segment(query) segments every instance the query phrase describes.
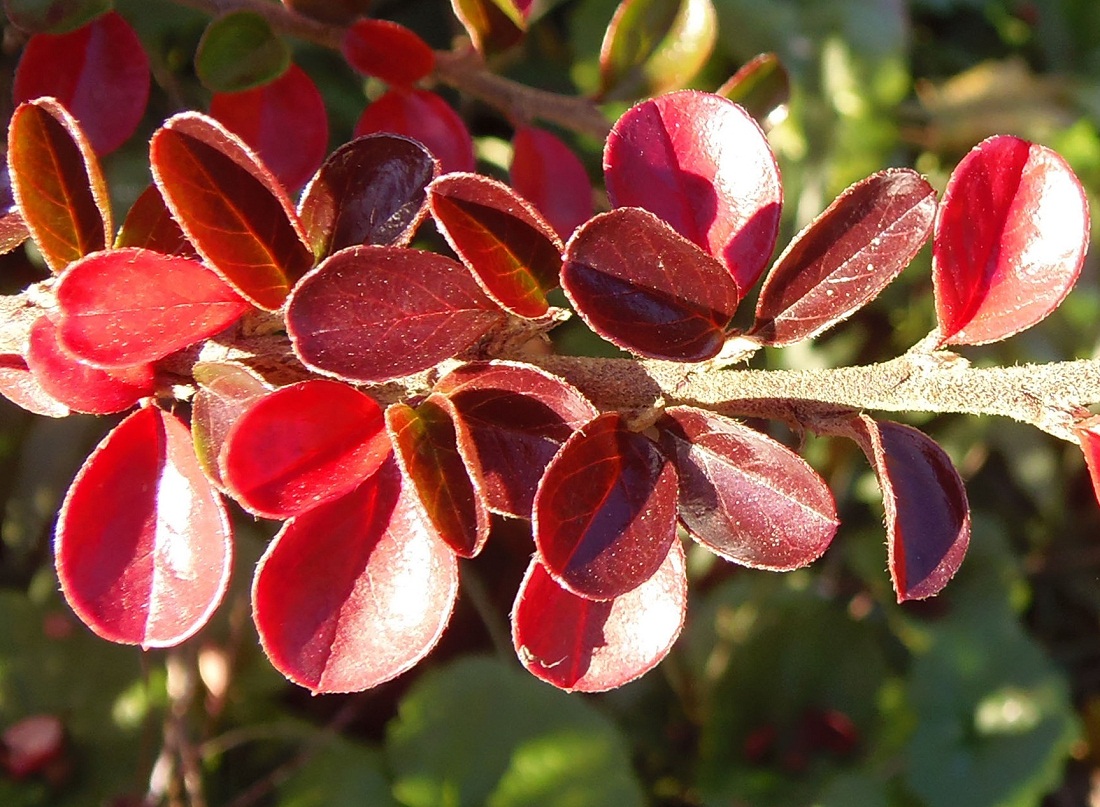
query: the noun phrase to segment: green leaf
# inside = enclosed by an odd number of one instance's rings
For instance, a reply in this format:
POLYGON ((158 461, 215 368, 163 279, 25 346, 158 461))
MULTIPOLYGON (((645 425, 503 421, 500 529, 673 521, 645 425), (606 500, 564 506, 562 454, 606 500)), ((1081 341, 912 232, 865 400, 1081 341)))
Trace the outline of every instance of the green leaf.
POLYGON ((316 753, 278 788, 277 807, 365 807, 399 807, 391 796, 389 783, 385 776, 380 755, 377 751, 342 739, 336 738, 316 753))
POLYGON ((263 85, 279 77, 290 65, 291 56, 289 47, 273 30, 267 20, 255 12, 241 11, 228 13, 210 22, 200 41, 195 58, 196 73, 206 87, 215 92, 238 92, 263 85))
POLYGON ((39 33, 62 34, 76 30, 112 8, 112 0, 4 0, 3 7, 8 19, 16 26, 24 31, 34 34, 39 33))

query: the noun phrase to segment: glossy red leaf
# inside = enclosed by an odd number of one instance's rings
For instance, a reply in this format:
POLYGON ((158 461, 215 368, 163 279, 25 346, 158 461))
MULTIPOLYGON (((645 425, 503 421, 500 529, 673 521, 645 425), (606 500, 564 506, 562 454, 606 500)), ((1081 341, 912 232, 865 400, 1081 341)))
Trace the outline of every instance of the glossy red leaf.
POLYGON ((639 208, 621 208, 595 217, 579 229, 568 243, 561 277, 563 289, 578 313, 594 331, 618 346, 647 357, 680 361, 699 361, 713 357, 721 350, 726 338, 725 329, 740 299, 738 287, 723 265, 677 233, 659 218, 639 208))
POLYGON ((62 275, 56 289, 59 308, 58 337, 63 348, 88 363, 105 368, 125 367, 154 361, 220 332, 249 309, 248 304, 207 266, 195 260, 133 248, 96 252, 69 266, 62 275))
POLYGON ((791 90, 789 74, 777 55, 769 52, 760 54, 743 64, 715 93, 740 105, 766 129, 786 119, 791 90))
POLYGON ((935 191, 917 172, 907 169, 888 169, 861 180, 846 190, 792 241, 769 272, 758 299, 755 324, 749 334, 770 345, 789 345, 815 336, 844 319, 876 297, 908 265, 926 241, 932 228, 936 207, 935 191))
POLYGON ((237 292, 261 309, 276 310, 282 305, 293 283, 313 265, 313 257, 288 196, 271 174, 241 141, 215 121, 198 113, 184 112, 171 118, 151 137, 150 156, 153 177, 171 213, 199 253, 237 292))
POLYGON ((475 174, 458 173, 441 176, 428 187, 428 203, 430 211, 446 240, 473 273, 485 291, 500 305, 518 316, 536 318, 548 311, 546 293, 558 285, 562 261, 562 244, 551 227, 531 205, 507 186, 495 180, 475 174))
POLYGON ((343 383, 324 379, 312 379, 278 389, 255 401, 229 428, 219 459, 222 480, 232 494, 249 511, 268 518, 281 519, 292 517, 350 492, 379 468, 391 451, 381 408, 371 397, 343 383))
POLYGON ((198 259, 198 254, 168 209, 156 185, 150 185, 133 203, 115 239, 115 248, 133 247, 152 250, 163 254, 198 259))
POLYGON ((150 86, 149 62, 138 37, 128 23, 117 12, 107 12, 75 31, 60 35, 40 34, 32 37, 24 49, 14 78, 13 93, 16 104, 47 96, 57 99, 77 120, 97 154, 104 155, 116 150, 135 132, 145 112, 150 86))
POLYGON ((481 476, 481 485, 490 508, 498 513, 519 518, 530 518, 536 489, 546 467, 565 441, 579 428, 597 416, 598 410, 575 388, 553 375, 532 366, 509 362, 479 362, 460 367, 437 382, 435 390, 449 397, 469 431, 481 476))
POLYGON ((576 155, 559 139, 547 131, 525 125, 517 128, 513 138, 513 156, 510 168, 510 182, 513 188, 536 207, 553 227, 561 239, 567 240, 575 230, 593 215, 592 186, 584 166, 576 155))
POLYGON ((898 601, 927 598, 938 593, 960 567, 968 547, 970 534, 970 513, 964 486, 948 456, 932 439, 912 427, 859 415, 851 422, 855 437, 874 468, 882 491, 886 520, 889 567, 898 601))
POLYGON ((368 76, 373 76, 393 85, 408 86, 428 76, 435 68, 435 56, 430 46, 418 35, 404 26, 392 21, 379 19, 360 19, 346 29, 340 47, 345 59, 354 69, 368 76))
POLYGON ((466 349, 504 319, 504 315, 484 293, 463 266, 450 258, 432 253, 394 247, 353 247, 333 254, 298 284, 287 305, 287 324, 294 351, 303 363, 318 372, 364 383, 381 382, 424 370, 466 349))
POLYGON ((726 265, 742 291, 752 288, 771 256, 778 231, 782 193, 777 163, 759 126, 742 108, 717 95, 684 90, 642 102, 626 112, 615 124, 604 147, 604 171, 609 198, 615 207, 640 206, 657 215, 690 240, 726 265))
POLYGON ((472 140, 466 125, 453 109, 437 94, 424 90, 392 89, 366 107, 355 128, 355 137, 376 133, 392 133, 410 137, 425 145, 438 161, 444 173, 476 170, 472 140))
POLYGON ((214 93, 210 103, 210 115, 253 149, 288 192, 296 192, 312 177, 325 158, 329 138, 328 117, 323 98, 311 78, 297 65, 292 65, 275 80, 253 89, 229 93, 214 93))
POLYGON ((13 403, 34 414, 57 418, 68 416, 70 412, 69 408, 46 392, 29 368, 24 357, 18 354, 0 354, 0 394, 13 403))
POLYGON ((458 589, 457 559, 450 549, 427 528, 409 495, 403 489, 397 464, 391 460, 353 492, 289 521, 272 542, 258 565, 252 591, 253 613, 264 650, 274 666, 290 680, 317 693, 361 691, 390 680, 414 666, 432 649, 449 621, 458 589))
POLYGON ((1089 211, 1085 191, 1064 158, 1049 149, 1011 136, 996 136, 983 141, 960 162, 950 177, 937 215, 933 240, 933 274, 941 344, 980 344, 1002 340, 1039 322, 1060 304, 1078 279, 1089 240, 1089 211))
POLYGON ((231 529, 222 503, 199 468, 187 428, 177 418, 154 407, 146 407, 129 416, 111 431, 87 459, 67 493, 59 517, 55 542, 55 560, 62 591, 76 614, 98 635, 115 642, 152 647, 174 646, 190 637, 204 625, 220 602, 228 584, 231 561, 231 529))
POLYGON ((652 670, 667 654, 680 634, 686 610, 687 584, 682 546, 675 541, 661 566, 652 577, 637 588, 613 600, 595 601, 577 596, 557 584, 537 559, 533 559, 521 584, 512 613, 512 638, 519 660, 533 675, 566 691, 596 692, 616 688, 652 670))
POLYGON ((529 11, 529 4, 505 0, 451 0, 452 8, 456 16, 462 24, 478 52, 482 54, 494 54, 506 50, 522 41, 526 28, 526 22, 529 11))
POLYGON ((595 418, 572 435, 549 463, 536 491, 533 509, 533 533, 539 559, 558 584, 587 599, 609 600, 631 591, 651 578, 664 561, 675 538, 677 481, 675 470, 649 438, 628 430, 620 413, 606 413, 595 418))
POLYGON ((191 426, 196 455, 203 470, 213 483, 227 493, 217 461, 230 429, 239 417, 251 404, 271 392, 273 388, 252 370, 245 366, 228 362, 198 362, 191 369, 197 388, 191 403, 191 426))
POLYGON ((152 365, 144 364, 108 371, 82 363, 63 349, 58 342, 55 324, 46 316, 41 316, 32 328, 26 359, 28 366, 47 393, 73 411, 96 414, 108 414, 122 411, 155 392, 155 379, 152 365))
POLYGON ((48 266, 58 273, 69 263, 107 246, 112 234, 109 197, 102 173, 94 153, 73 117, 53 99, 42 98, 16 108, 9 125, 7 159, 12 192, 28 229, 48 266))
POLYGON ((1094 418, 1080 423, 1075 430, 1076 435, 1080 443, 1086 462, 1096 499, 1100 504, 1100 422, 1094 418))
POLYGON ((829 546, 839 524, 832 494, 820 476, 797 454, 768 436, 728 418, 689 407, 669 408, 658 423, 661 447, 675 464, 679 481, 679 518, 693 538, 720 556, 749 567, 783 571, 800 568, 819 558, 829 546))
POLYGON ((434 394, 414 408, 402 403, 393 404, 386 411, 386 423, 399 465, 437 534, 460 557, 472 558, 480 552, 489 535, 489 513, 482 492, 481 474, 466 426, 447 397, 434 394))

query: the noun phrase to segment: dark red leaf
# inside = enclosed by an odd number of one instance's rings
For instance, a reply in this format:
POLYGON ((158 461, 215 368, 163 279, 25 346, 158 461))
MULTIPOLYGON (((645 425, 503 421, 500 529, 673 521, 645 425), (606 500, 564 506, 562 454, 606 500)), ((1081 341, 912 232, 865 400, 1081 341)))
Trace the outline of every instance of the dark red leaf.
POLYGON ((494 54, 508 49, 522 40, 526 29, 526 22, 529 11, 529 4, 514 2, 510 0, 450 0, 455 14, 464 27, 476 49, 482 54, 494 54))
POLYGON ((18 106, 9 125, 7 158, 12 191, 25 223, 48 266, 55 272, 60 272, 69 263, 108 245, 112 234, 109 197, 103 176, 94 153, 72 116, 53 99, 44 98, 18 106))
POLYGON ((441 176, 428 187, 428 205, 433 217, 447 241, 473 273, 487 293, 500 305, 518 316, 536 318, 548 312, 546 292, 557 287, 562 263, 562 245, 555 232, 534 208, 507 186, 490 178, 474 174, 457 173, 441 176))
POLYGON ((0 394, 13 403, 30 412, 44 416, 58 418, 71 414, 69 408, 48 394, 31 371, 22 355, 12 354, 0 354, 0 394))
POLYGON ((936 207, 935 190, 917 173, 908 169, 886 169, 852 185, 794 239, 774 265, 761 290, 756 309, 756 321, 749 334, 770 345, 787 345, 810 338, 843 320, 877 296, 908 265, 926 241, 932 228, 936 207))
POLYGON ((404 135, 423 143, 438 161, 444 173, 464 171, 473 172, 475 164, 472 140, 466 125, 453 109, 439 96, 427 90, 392 89, 365 108, 355 128, 355 137, 376 133, 390 133, 404 135))
POLYGON ((679 481, 679 518, 693 538, 724 558, 750 567, 784 571, 802 567, 819 558, 829 545, 838 527, 835 504, 826 483, 801 457, 768 436, 728 418, 689 407, 669 408, 658 423, 661 447, 675 464, 679 481))
POLYGON ((620 413, 606 413, 595 418, 572 435, 549 463, 534 497, 533 532, 539 559, 557 582, 576 594, 589 599, 609 600, 631 591, 650 579, 663 563, 676 536, 676 472, 649 438, 628 430, 620 413))
POLYGON ((120 229, 115 241, 115 248, 135 247, 152 250, 163 254, 198 259, 199 255, 167 208, 159 191, 155 185, 150 185, 137 199, 131 207, 120 229))
POLYGON ((73 32, 59 35, 41 34, 32 37, 25 47, 17 69, 13 87, 14 100, 19 103, 46 96, 56 98, 78 121, 96 153, 102 156, 115 150, 134 133, 144 114, 148 98, 150 83, 149 63, 140 41, 130 25, 114 11, 102 15, 73 32))
POLYGON ((573 387, 553 375, 532 366, 507 362, 465 364, 438 381, 435 390, 450 397, 469 431, 477 457, 484 493, 491 509, 508 516, 530 519, 535 491, 546 466, 571 434, 598 414, 598 410, 573 387))
POLYGON ((198 461, 209 479, 225 492, 218 462, 218 458, 230 429, 241 414, 255 401, 272 391, 272 387, 248 367, 228 362, 198 362, 192 368, 192 374, 198 387, 191 404, 191 429, 198 461))
POLYGON ((343 383, 322 379, 314 379, 283 387, 255 401, 229 429, 218 461, 223 482, 239 502, 252 512, 268 518, 281 519, 292 517, 350 492, 379 468, 391 451, 381 408, 372 398, 343 383))
POLYGON ((615 688, 637 678, 654 668, 667 654, 680 634, 686 609, 687 586, 682 545, 674 541, 662 564, 651 578, 633 590, 612 600, 596 601, 580 597, 558 585, 536 558, 532 560, 518 593, 512 613, 512 638, 519 660, 533 675, 566 691, 596 692, 615 688))
POLYGON ((561 239, 567 240, 575 230, 593 215, 592 186, 584 166, 576 155, 559 139, 547 131, 525 125, 517 128, 513 138, 513 155, 510 171, 510 181, 513 188, 534 205, 554 228, 561 239))
POLYGON ((740 299, 738 287, 723 265, 677 233, 658 217, 638 208, 623 208, 596 216, 578 230, 567 245, 561 285, 578 313, 594 331, 619 346, 646 357, 679 361, 699 361, 713 357, 721 350, 726 338, 725 329, 740 299))
POLYGON ((295 353, 307 366, 319 372, 358 382, 381 382, 424 370, 463 351, 503 320, 504 315, 484 293, 463 266, 442 255, 395 247, 354 247, 333 254, 298 284, 287 305, 287 325, 295 353))
POLYGON ((465 425, 448 398, 435 393, 414 409, 403 403, 392 404, 386 411, 386 422, 395 453, 402 470, 438 535, 460 557, 472 558, 480 552, 489 534, 489 514, 483 495, 480 469, 465 425))
POLYGON ((605 179, 610 200, 615 207, 637 206, 656 214, 680 233, 725 264, 742 291, 752 288, 771 256, 778 231, 782 193, 777 163, 759 126, 743 109, 719 96, 693 91, 680 91, 642 102, 623 115, 611 130, 604 151, 605 179))
POLYGON ((1089 209, 1084 189, 1065 160, 1050 149, 1010 136, 996 136, 983 141, 962 160, 951 175, 937 215, 933 243, 933 272, 941 344, 980 344, 1002 340, 1041 321, 1062 302, 1079 277, 1089 239, 1089 209))
POLYGON ((98 635, 115 642, 153 647, 174 646, 191 636, 204 625, 220 602, 228 584, 231 561, 231 529, 222 503, 200 470, 187 429, 178 419, 154 407, 146 407, 129 416, 111 431, 87 459, 67 493, 60 512, 55 541, 56 566, 63 593, 76 614, 98 635))
POLYGON ((876 472, 882 492, 886 519, 889 567, 898 601, 927 598, 938 593, 959 568, 968 548, 970 533, 970 515, 965 489, 948 456, 933 440, 914 428, 887 421, 880 422, 861 414, 850 422, 857 440, 876 472))
POLYGON ((435 55, 429 45, 414 32, 402 25, 388 20, 374 19, 360 19, 347 28, 341 43, 341 52, 352 67, 363 74, 376 77, 390 84, 402 86, 408 86, 428 76, 435 68, 435 55))
POLYGON ((105 368, 125 367, 155 361, 223 330, 250 308, 247 303, 212 271, 199 261, 133 248, 96 252, 71 265, 62 275, 56 290, 59 307, 58 336, 63 348, 86 362, 105 368))
POLYGON ((761 53, 742 65, 715 93, 740 105, 766 129, 786 119, 791 90, 789 74, 775 53, 761 53))
POLYGON ((290 192, 296 192, 313 176, 327 154, 329 136, 327 112, 321 94, 309 76, 297 65, 292 64, 283 74, 273 81, 253 89, 229 93, 214 93, 210 105, 210 115, 239 137, 254 150, 283 186, 290 192))
POLYGON ((395 135, 378 134, 358 138, 342 146, 332 153, 304 191, 299 206, 299 214, 315 255, 321 258, 347 247, 363 245, 407 246, 427 212, 425 187, 440 173, 438 163, 418 141, 395 135))
POLYGON ((264 649, 273 665, 292 681, 317 693, 361 691, 396 677, 418 663, 436 643, 449 620, 457 592, 457 557, 427 528, 410 496, 402 489, 401 476, 393 460, 349 494, 287 522, 258 564, 252 595, 254 617, 264 649))
POLYGON ((149 151, 154 179, 170 211, 199 253, 231 285, 254 305, 268 311, 280 308, 294 282, 312 266, 313 257, 288 196, 275 179, 243 143, 214 120, 200 114, 188 112, 172 117, 153 135, 149 151))

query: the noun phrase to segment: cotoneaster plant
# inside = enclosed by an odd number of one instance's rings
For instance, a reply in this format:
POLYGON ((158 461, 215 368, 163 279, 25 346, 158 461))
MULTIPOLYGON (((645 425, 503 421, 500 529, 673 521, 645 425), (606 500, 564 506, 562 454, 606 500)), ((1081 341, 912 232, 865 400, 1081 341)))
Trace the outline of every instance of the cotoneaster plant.
MULTIPOLYGON (((126 21, 112 11, 65 35, 32 37, 22 56, 6 152, 13 200, 0 226, 8 251, 30 237, 52 275, 4 302, 0 392, 43 416, 125 413, 81 467, 58 515, 54 560, 64 596, 81 621, 104 639, 151 648, 177 645, 198 632, 218 607, 232 573, 233 539, 227 505, 283 525, 252 573, 252 615, 269 661, 290 680, 316 693, 362 691, 403 674, 429 653, 447 626, 458 593, 459 559, 475 559, 490 539, 492 514, 531 523, 531 560, 510 612, 517 658, 532 674, 562 689, 599 692, 638 678, 661 661, 679 636, 688 603, 684 540, 694 541, 729 562, 779 572, 805 567, 825 553, 840 527, 831 490, 794 449, 737 419, 752 417, 858 443, 878 478, 883 496, 889 574, 899 601, 934 596, 966 556, 971 524, 964 486, 944 451, 923 432, 871 413, 917 411, 1005 415, 1080 444, 1100 489, 1100 427, 1085 406, 1100 402, 1100 361, 974 370, 950 348, 1001 341, 1039 322, 1061 303, 1079 277, 1089 236, 1088 200, 1065 160, 1043 146, 1005 135, 982 141, 957 165, 941 197, 915 170, 887 169, 852 185, 773 259, 784 192, 775 158, 756 119, 725 96, 776 69, 765 56, 718 94, 684 90, 658 94, 631 107, 609 130, 602 160, 609 210, 595 214, 585 170, 558 139, 530 123, 538 115, 603 134, 596 107, 547 105, 516 118, 512 185, 477 174, 466 124, 422 80, 432 76, 498 101, 515 87, 435 53, 410 31, 375 19, 329 25, 274 7, 256 17, 339 48, 350 64, 392 87, 365 111, 353 139, 326 156, 324 105, 305 72, 286 64, 275 82, 214 96, 208 112, 184 111, 163 121, 149 141, 152 182, 116 228, 98 158, 129 138, 145 110, 149 65, 126 21), (926 339, 885 364, 816 371, 766 371, 747 368, 757 350, 795 345, 841 324, 893 281, 930 239, 938 326, 926 339), (597 359, 553 354, 547 335, 571 313, 633 358, 597 359), (59 61, 74 59, 77 72, 130 99, 107 117, 89 108, 86 87, 50 80, 59 61), (303 131, 291 149, 262 121, 293 109, 303 131), (429 217, 454 254, 418 250, 412 240, 429 217), (743 330, 729 324, 757 284, 756 310, 743 330), (550 304, 559 285, 571 311, 550 304)), ((480 50, 501 49, 522 35, 527 4, 455 3, 480 50)), ((605 39, 604 96, 636 78, 613 34, 631 22, 623 11, 605 39)), ((214 58, 222 16, 207 33, 198 73, 225 68, 214 58)))

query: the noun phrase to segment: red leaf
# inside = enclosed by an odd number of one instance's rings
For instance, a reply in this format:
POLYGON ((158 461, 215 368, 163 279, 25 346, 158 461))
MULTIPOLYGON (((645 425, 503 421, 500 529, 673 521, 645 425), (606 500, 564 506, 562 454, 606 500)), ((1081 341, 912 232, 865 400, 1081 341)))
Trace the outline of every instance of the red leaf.
POLYGON ((115 240, 115 248, 135 247, 152 250, 163 254, 198 259, 198 254, 166 206, 156 185, 149 185, 132 205, 115 240))
POLYGON ((717 355, 726 340, 725 329, 741 297, 736 284, 724 267, 658 218, 638 208, 623 208, 596 216, 578 230, 568 244, 561 276, 563 289, 578 313, 595 332, 617 345, 645 357, 678 361, 700 361, 717 355))
POLYGON ((138 410, 116 426, 89 456, 68 491, 59 516, 55 545, 57 573, 65 597, 81 620, 99 636, 115 642, 153 647, 175 646, 202 628, 220 602, 228 583, 231 560, 231 530, 225 510, 197 464, 187 428, 174 417, 152 406, 138 410))
POLYGON ((466 364, 438 381, 434 390, 449 397, 470 433, 482 477, 481 485, 490 508, 501 514, 530 519, 535 491, 547 465, 570 435, 598 414, 598 410, 575 388, 558 378, 532 366, 506 362, 466 364))
POLYGON ((15 111, 9 124, 7 157, 12 190, 26 225, 49 267, 59 273, 68 263, 107 246, 111 237, 112 226, 107 188, 96 157, 72 116, 52 98, 43 98, 21 105, 15 111))
POLYGON ((310 268, 314 259, 286 192, 246 146, 214 120, 198 113, 181 113, 169 119, 151 138, 150 153, 152 173, 170 211, 203 258, 246 299, 264 310, 278 310, 289 292, 291 284, 310 268))
POLYGON ((198 461, 209 479, 226 493, 218 462, 218 458, 230 429, 243 411, 260 398, 272 391, 272 387, 248 367, 227 362, 198 362, 191 369, 198 388, 192 402, 191 421, 192 435, 198 461))
POLYGON ((317 693, 361 691, 398 676, 418 663, 435 645, 450 618, 457 591, 457 561, 450 549, 424 526, 408 493, 402 490, 400 473, 392 459, 353 492, 289 521, 272 542, 258 565, 252 591, 253 613, 264 650, 274 666, 290 680, 317 693))
POLYGON ((0 736, 0 747, 4 748, 0 763, 9 776, 17 780, 33 775, 40 774, 48 777, 50 766, 57 764, 65 765, 64 754, 66 744, 65 727, 58 716, 47 714, 37 714, 22 719, 7 727, 0 736))
POLYGON ((480 552, 489 535, 489 514, 482 492, 481 474, 466 426, 447 397, 435 393, 414 409, 403 403, 392 404, 385 412, 388 431, 400 466, 438 535, 459 557, 472 558, 480 552))
POLYGON ((0 254, 5 254, 14 250, 31 236, 19 208, 15 201, 6 159, 0 167, 0 254))
POLYGON ((512 614, 512 635, 518 658, 533 675, 566 691, 597 692, 615 688, 637 678, 654 668, 667 654, 680 634, 686 610, 687 588, 683 548, 674 541, 663 563, 650 579, 628 593, 611 600, 595 601, 578 596, 559 586, 536 559, 532 560, 518 593, 512 614))
POLYGON ((429 45, 411 30, 395 22, 378 19, 360 19, 347 28, 341 43, 341 52, 352 67, 363 74, 376 77, 390 84, 402 86, 408 86, 426 77, 435 69, 435 55, 429 45))
POLYGON ((427 212, 425 187, 439 174, 439 167, 433 156, 417 141, 396 135, 378 134, 357 138, 334 151, 304 190, 299 206, 299 214, 315 255, 322 258, 347 247, 363 245, 407 246, 427 212))
POLYGON ((349 380, 368 383, 381 382, 424 370, 463 351, 503 320, 504 315, 483 292, 464 267, 443 255, 395 247, 353 247, 333 254, 298 284, 287 305, 287 323, 294 350, 301 361, 315 371, 349 380))
POLYGON ((624 114, 614 126, 606 142, 604 154, 605 179, 610 200, 615 207, 643 207, 669 223, 675 230, 724 263, 742 290, 752 288, 771 256, 778 231, 782 193, 777 163, 759 126, 743 109, 719 96, 693 91, 680 91, 642 102, 624 114))
POLYGON ((606 413, 595 418, 569 438, 548 465, 534 497, 533 532, 539 559, 558 584, 587 599, 609 600, 631 591, 650 579, 666 558, 676 535, 676 472, 650 439, 627 429, 620 413, 606 413))
POLYGON ((472 140, 468 130, 460 117, 440 96, 425 90, 391 89, 365 109, 355 128, 355 137, 382 132, 404 135, 423 143, 439 162, 444 173, 476 170, 472 140))
POLYGON ((513 155, 510 171, 510 183, 517 192, 534 204, 563 240, 568 239, 574 230, 593 215, 592 186, 584 166, 573 152, 551 133, 531 126, 519 126, 513 138, 513 155))
POLYGON ((448 174, 435 180, 428 188, 429 209, 445 238, 494 301, 519 317, 536 318, 548 312, 546 292, 558 286, 562 260, 562 244, 550 226, 532 206, 503 183, 475 174, 448 174))
POLYGON ((843 320, 878 295, 906 267, 927 240, 935 216, 936 202, 934 189, 914 171, 907 169, 887 169, 852 185, 794 239, 773 266, 761 290, 756 311, 756 322, 749 333, 769 345, 783 346, 810 338, 843 320))
POLYGON ((142 398, 152 395, 155 390, 153 365, 145 364, 109 371, 82 363, 62 349, 58 342, 55 324, 46 316, 41 316, 32 328, 26 360, 29 367, 47 393, 74 411, 95 414, 110 414, 128 409, 142 398))
POLYGON ((970 533, 970 514, 965 489, 948 456, 933 440, 914 428, 887 421, 879 422, 864 414, 851 420, 854 435, 876 472, 882 492, 886 517, 889 567, 898 601, 927 598, 938 593, 959 568, 968 548, 970 533))
POLYGON ((97 252, 73 264, 62 275, 56 290, 59 307, 59 340, 63 348, 86 362, 105 368, 125 367, 154 361, 219 332, 239 318, 250 306, 205 265, 194 260, 133 248, 97 252))
POLYGON ((689 407, 669 408, 658 423, 664 452, 675 464, 679 481, 679 516, 689 533, 704 546, 727 559, 750 567, 782 571, 799 568, 815 561, 828 547, 838 527, 834 500, 824 481, 801 457, 768 436, 728 418, 689 407))
POLYGON ((0 354, 0 394, 13 403, 34 414, 57 418, 68 416, 70 412, 69 408, 48 394, 28 367, 22 355, 0 354))
POLYGON ((327 114, 323 98, 310 77, 297 65, 292 64, 285 72, 273 81, 256 88, 239 92, 213 94, 210 105, 210 115, 239 137, 255 151, 283 186, 293 193, 306 183, 322 163, 327 152, 329 135, 327 114))
POLYGON ((96 153, 102 156, 115 150, 135 132, 145 112, 150 86, 149 61, 136 34, 127 22, 116 12, 107 12, 75 31, 61 35, 41 34, 32 37, 25 47, 16 72, 13 88, 14 100, 19 103, 46 96, 56 98, 79 122, 96 153))
POLYGON ((341 382, 314 379, 283 387, 255 401, 228 430, 219 460, 222 479, 234 497, 253 513, 273 519, 286 519, 347 494, 378 469, 391 451, 381 408, 372 398, 341 382))
POLYGON ((1081 445, 1097 501, 1100 502, 1100 422, 1095 419, 1089 419, 1079 424, 1075 430, 1076 435, 1081 445))
POLYGON ((933 270, 941 344, 980 344, 1002 340, 1041 321, 1062 302, 1079 277, 1089 239, 1089 212, 1085 192, 1065 160, 1050 149, 1010 136, 996 136, 983 141, 958 164, 949 181, 936 220, 933 247, 933 270))

